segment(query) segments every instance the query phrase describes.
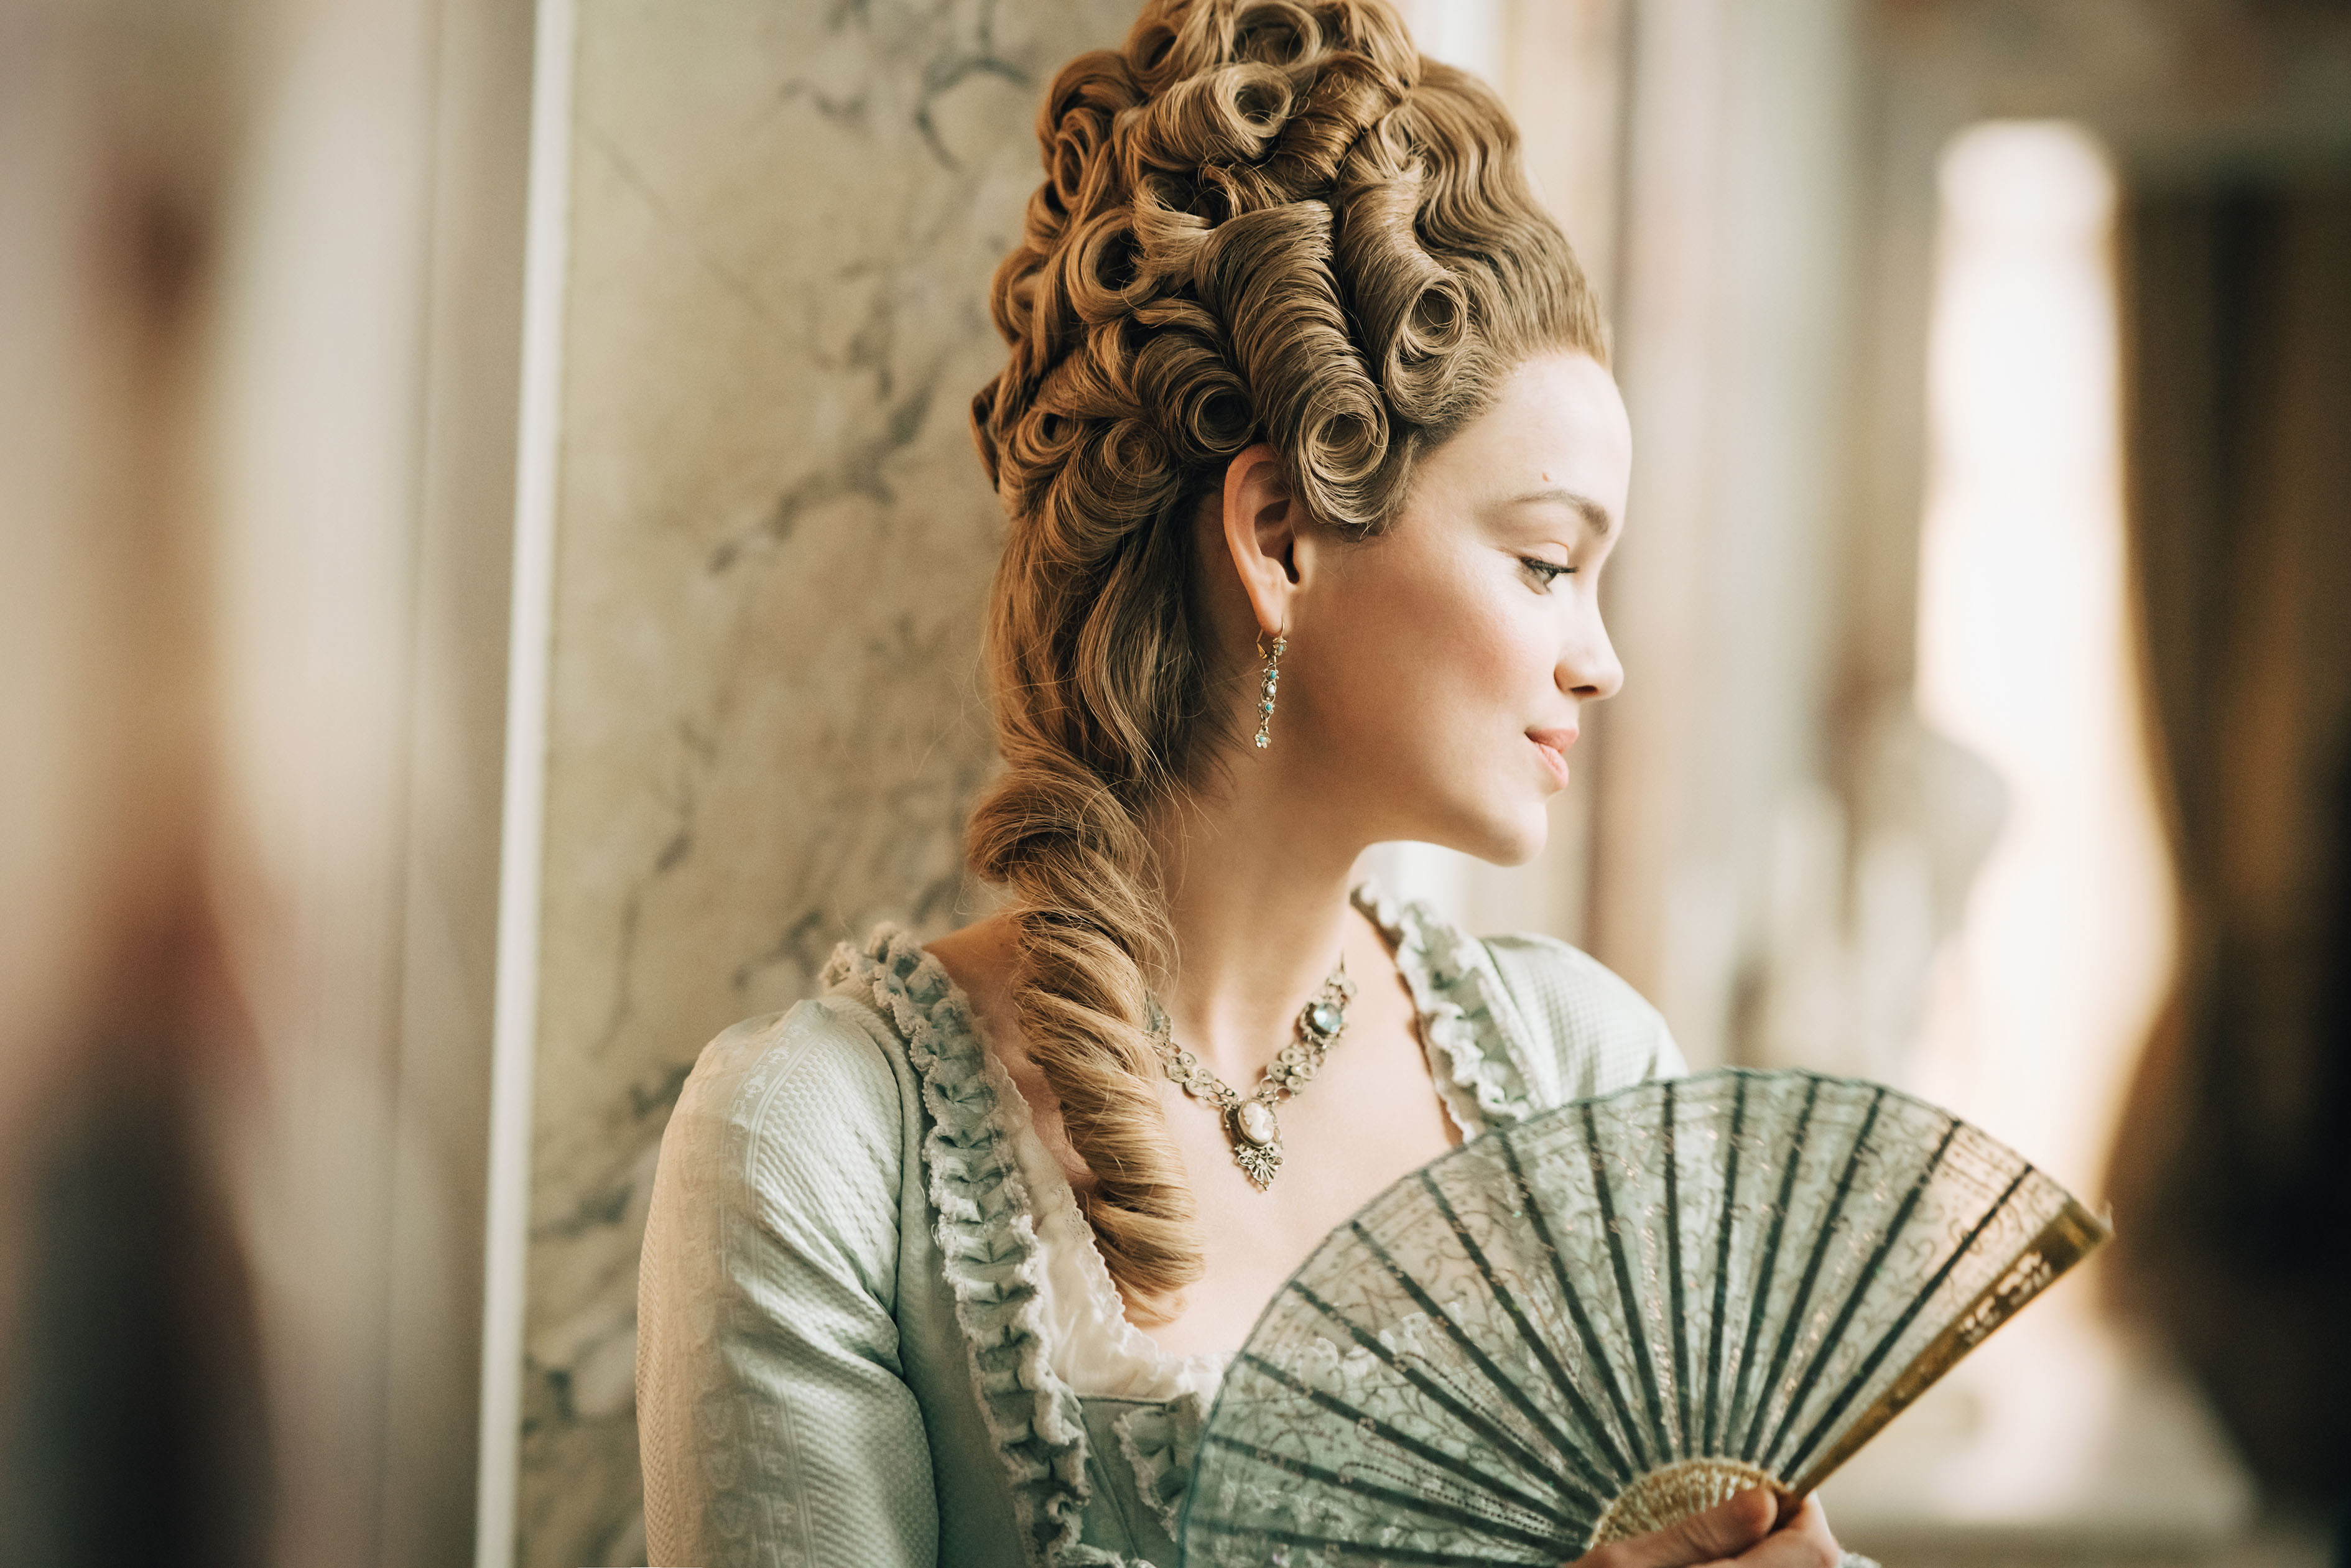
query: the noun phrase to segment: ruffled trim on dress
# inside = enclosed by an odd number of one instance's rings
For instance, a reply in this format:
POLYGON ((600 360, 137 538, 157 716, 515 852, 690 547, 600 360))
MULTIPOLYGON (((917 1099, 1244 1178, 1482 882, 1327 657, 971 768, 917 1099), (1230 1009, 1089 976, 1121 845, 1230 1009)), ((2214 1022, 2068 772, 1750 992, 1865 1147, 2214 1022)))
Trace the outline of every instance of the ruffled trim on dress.
POLYGON ((1076 1397, 1050 1365, 1042 1289, 1046 1258, 1036 1228, 1031 1195, 1013 1156, 1005 1103, 987 1071, 990 1063, 967 1008, 943 967, 899 927, 878 926, 862 952, 844 942, 823 973, 828 988, 851 987, 892 1022, 920 1077, 931 1124, 922 1146, 937 1239, 984 1417, 1011 1479, 1014 1501, 1032 1560, 1041 1563, 1071 1563, 1088 1496, 1086 1439, 1076 1397))
POLYGON ((1119 1451, 1134 1474, 1142 1501, 1155 1516, 1171 1540, 1176 1533, 1179 1511, 1192 1474, 1207 1415, 1206 1402, 1197 1394, 1188 1394, 1164 1406, 1140 1406, 1113 1419, 1112 1426, 1119 1451))
POLYGON ((986 1071, 1002 1111, 1010 1147, 1027 1185, 1037 1232, 1044 1243, 1046 1265, 1042 1279, 1049 1355, 1057 1375, 1081 1397, 1170 1401, 1189 1396, 1212 1399, 1232 1358, 1224 1351, 1181 1354, 1166 1351, 1125 1316, 1124 1305, 1067 1177, 1034 1130, 1033 1112, 999 1061, 982 1046, 986 1071))
POLYGON ((1445 1103, 1465 1137, 1527 1118, 1533 1107, 1521 1042, 1507 1022, 1517 1016, 1484 947, 1419 900, 1402 904, 1368 881, 1354 888, 1352 900, 1384 935, 1418 1010, 1426 1046, 1441 1058, 1437 1077, 1445 1103))

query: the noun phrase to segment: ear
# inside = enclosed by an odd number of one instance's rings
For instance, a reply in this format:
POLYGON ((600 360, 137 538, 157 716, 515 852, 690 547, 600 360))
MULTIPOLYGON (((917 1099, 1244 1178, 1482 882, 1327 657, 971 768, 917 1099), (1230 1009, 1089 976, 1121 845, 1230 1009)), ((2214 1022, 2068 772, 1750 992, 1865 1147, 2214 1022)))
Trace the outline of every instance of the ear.
POLYGON ((1240 452, 1228 463, 1223 488, 1223 535, 1237 572, 1254 611, 1259 629, 1269 638, 1288 630, 1291 600, 1298 585, 1296 549, 1301 509, 1288 489, 1279 455, 1271 445, 1260 443, 1240 452))

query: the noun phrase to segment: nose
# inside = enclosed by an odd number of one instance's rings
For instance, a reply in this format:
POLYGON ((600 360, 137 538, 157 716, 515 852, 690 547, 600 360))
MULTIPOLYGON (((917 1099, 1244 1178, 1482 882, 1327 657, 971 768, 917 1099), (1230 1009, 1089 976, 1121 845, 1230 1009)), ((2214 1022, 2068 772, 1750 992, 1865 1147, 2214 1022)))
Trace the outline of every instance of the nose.
POLYGON ((1614 695, 1621 688, 1625 673, 1595 607, 1588 616, 1579 617, 1575 628, 1562 645, 1555 671, 1555 682, 1563 692, 1583 701, 1598 701, 1614 695))

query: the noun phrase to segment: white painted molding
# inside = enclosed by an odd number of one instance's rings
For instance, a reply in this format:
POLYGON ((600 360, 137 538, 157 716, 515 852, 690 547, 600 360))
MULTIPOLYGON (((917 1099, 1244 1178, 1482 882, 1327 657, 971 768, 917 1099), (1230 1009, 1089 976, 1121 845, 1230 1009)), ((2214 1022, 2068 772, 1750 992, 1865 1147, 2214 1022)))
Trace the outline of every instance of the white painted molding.
POLYGON ((576 26, 575 0, 538 0, 534 53, 508 683, 490 1118, 475 1568, 510 1568, 515 1552, 535 1048, 538 1016, 543 828, 565 293, 568 275, 570 157, 576 26))

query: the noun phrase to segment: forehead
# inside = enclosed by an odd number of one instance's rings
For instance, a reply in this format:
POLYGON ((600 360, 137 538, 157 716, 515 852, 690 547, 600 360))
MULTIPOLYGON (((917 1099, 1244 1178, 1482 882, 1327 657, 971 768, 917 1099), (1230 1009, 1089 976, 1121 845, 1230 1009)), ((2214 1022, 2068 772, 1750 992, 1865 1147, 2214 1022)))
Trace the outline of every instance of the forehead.
POLYGON ((1609 523, 1621 517, 1629 481, 1632 440, 1623 402, 1609 373, 1587 354, 1557 352, 1531 360, 1512 372, 1484 413, 1423 460, 1415 487, 1415 502, 1479 506, 1559 491, 1596 503, 1609 523))

